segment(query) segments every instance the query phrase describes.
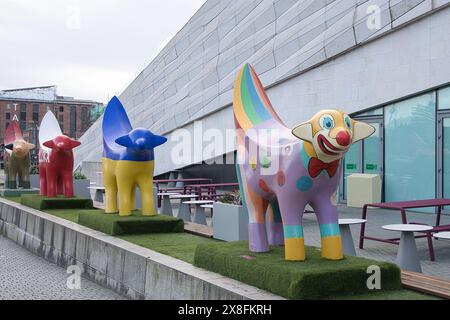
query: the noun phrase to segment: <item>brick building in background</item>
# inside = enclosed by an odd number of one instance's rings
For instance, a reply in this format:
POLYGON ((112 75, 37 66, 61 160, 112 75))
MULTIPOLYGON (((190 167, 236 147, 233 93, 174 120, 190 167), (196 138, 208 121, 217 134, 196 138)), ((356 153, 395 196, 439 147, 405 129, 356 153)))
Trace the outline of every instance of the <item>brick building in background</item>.
MULTIPOLYGON (((73 138, 78 139, 102 113, 104 109, 104 105, 98 102, 85 100, 76 99, 71 97, 58 96, 56 86, 48 86, 46 87, 40 87, 0 91, 0 143, 3 144, 6 129, 11 121, 15 120, 19 122, 25 139, 31 143, 38 144, 38 134, 40 122, 48 110, 51 110, 59 121, 63 133, 73 138)), ((37 162, 37 147, 32 154, 32 161, 37 162)))

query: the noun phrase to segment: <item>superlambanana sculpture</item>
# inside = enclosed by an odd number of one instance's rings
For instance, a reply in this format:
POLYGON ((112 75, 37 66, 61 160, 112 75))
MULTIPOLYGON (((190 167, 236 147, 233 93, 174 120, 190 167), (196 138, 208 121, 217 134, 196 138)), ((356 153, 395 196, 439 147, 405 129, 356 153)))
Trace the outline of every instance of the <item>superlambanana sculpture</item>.
POLYGON ((34 149, 36 145, 26 142, 23 137, 18 121, 12 121, 8 127, 5 134, 5 150, 4 154, 5 168, 5 180, 6 188, 11 189, 17 189, 17 177, 19 182, 19 187, 26 189, 30 189, 30 167, 31 163, 30 158, 30 150, 34 149))
POLYGON ((39 167, 40 189, 40 195, 50 197, 55 197, 58 195, 63 195, 67 198, 74 198, 73 175, 74 158, 73 149, 81 145, 81 143, 63 134, 57 119, 51 111, 48 111, 41 122, 39 134, 40 149, 39 152, 39 167))
POLYGON ((353 120, 343 112, 335 110, 325 110, 315 115, 311 120, 292 129, 286 127, 273 108, 258 77, 251 66, 247 64, 243 68, 236 79, 234 95, 234 113, 238 139, 238 151, 239 163, 237 168, 243 202, 249 218, 249 247, 252 252, 267 252, 270 245, 285 245, 285 260, 305 261, 305 253, 302 217, 306 205, 310 204, 314 209, 319 221, 322 241, 322 257, 331 260, 339 260, 343 258, 342 243, 338 223, 338 215, 335 201, 339 178, 340 162, 352 144, 371 136, 375 130, 372 126, 353 120), (266 231, 265 214, 270 205, 270 217, 269 236, 266 231))
POLYGON ((135 195, 136 187, 139 186, 142 198, 142 214, 148 216, 156 215, 153 193, 154 153, 154 148, 165 143, 167 139, 163 137, 155 135, 146 129, 139 128, 133 130, 125 110, 117 97, 114 97, 109 103, 105 111, 103 122, 103 132, 104 152, 102 162, 106 199, 105 213, 117 213, 117 210, 121 216, 129 216, 135 208, 135 195), (117 208, 117 193, 119 197, 119 211, 117 208))

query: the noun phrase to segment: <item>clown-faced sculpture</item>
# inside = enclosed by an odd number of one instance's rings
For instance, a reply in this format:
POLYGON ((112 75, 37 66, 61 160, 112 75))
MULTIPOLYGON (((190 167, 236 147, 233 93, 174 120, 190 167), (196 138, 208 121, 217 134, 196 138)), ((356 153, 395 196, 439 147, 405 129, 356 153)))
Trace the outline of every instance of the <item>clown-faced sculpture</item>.
POLYGON ((17 180, 18 178, 20 188, 26 189, 30 189, 30 167, 31 163, 30 158, 30 150, 34 149, 35 145, 26 142, 23 138, 19 125, 17 121, 12 121, 6 130, 5 139, 5 150, 4 154, 5 168, 5 176, 6 188, 11 189, 17 189, 17 180))
POLYGON ((165 143, 167 139, 163 137, 155 135, 146 129, 139 128, 133 130, 125 110, 117 97, 114 97, 109 103, 105 111, 103 122, 103 130, 104 152, 102 163, 106 198, 105 213, 118 213, 122 216, 129 216, 136 207, 135 197, 136 187, 140 188, 142 199, 142 214, 146 216, 152 216, 157 214, 154 202, 153 191, 154 156, 154 148, 165 143), (119 197, 119 211, 117 207, 117 193, 119 197))
POLYGON ((373 135, 375 129, 367 124, 355 121, 343 112, 335 110, 327 110, 320 112, 309 121, 292 129, 286 127, 274 110, 257 75, 249 65, 245 65, 238 77, 235 85, 234 102, 234 111, 238 140, 238 151, 239 163, 237 169, 245 209, 248 213, 249 221, 249 247, 252 252, 267 252, 270 245, 285 245, 285 260, 302 261, 306 259, 305 253, 302 217, 306 204, 313 207, 319 221, 322 243, 322 257, 331 260, 339 260, 343 258, 342 242, 339 229, 336 202, 336 193, 339 181, 340 163, 352 144, 373 135), (265 214, 269 206, 269 232, 267 235, 265 214))
POLYGON ((74 162, 73 149, 81 145, 81 143, 70 138, 70 137, 63 135, 58 122, 52 111, 48 111, 41 122, 39 134, 40 147, 39 154, 40 195, 51 197, 55 197, 58 195, 63 195, 67 198, 71 198, 74 196, 73 183, 73 168, 74 162))

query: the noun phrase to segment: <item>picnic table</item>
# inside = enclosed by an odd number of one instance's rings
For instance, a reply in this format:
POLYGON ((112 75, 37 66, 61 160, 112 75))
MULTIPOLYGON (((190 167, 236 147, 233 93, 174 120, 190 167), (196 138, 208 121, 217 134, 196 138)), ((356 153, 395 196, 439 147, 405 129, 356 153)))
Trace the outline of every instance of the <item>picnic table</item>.
POLYGON ((205 184, 189 185, 185 186, 186 190, 186 193, 193 193, 197 195, 198 195, 199 199, 211 199, 217 197, 217 189, 219 188, 234 187, 239 187, 239 183, 216 183, 214 184, 205 184), (204 192, 206 192, 206 196, 204 198, 203 195, 204 192))
MULTIPOLYGON (((367 220, 367 210, 369 207, 387 209, 400 211, 402 222, 404 224, 408 224, 407 214, 406 209, 413 209, 435 207, 437 211, 436 216, 436 221, 435 226, 433 226, 431 230, 423 231, 424 235, 415 236, 418 238, 422 238, 426 237, 428 240, 428 244, 431 261, 435 261, 435 256, 433 244, 433 235, 431 234, 444 231, 450 231, 450 225, 441 225, 442 208, 446 206, 450 206, 450 199, 430 199, 428 200, 407 201, 397 202, 378 203, 372 204, 366 204, 363 208, 362 215, 362 219, 367 220)), ((400 238, 386 239, 365 235, 365 228, 366 224, 361 224, 360 241, 360 249, 364 248, 364 239, 399 245, 400 243, 400 238)), ((416 224, 423 225, 422 223, 413 222, 410 224, 416 224)))
POLYGON ((191 179, 170 179, 154 180, 153 182, 157 188, 159 188, 159 184, 165 184, 173 182, 195 183, 198 182, 211 182, 212 180, 213 179, 205 178, 193 178, 191 179))
POLYGON ((194 201, 188 201, 184 202, 185 204, 190 205, 195 205, 196 207, 194 214, 194 223, 203 225, 207 225, 206 217, 205 215, 205 211, 202 205, 210 204, 214 203, 214 201, 200 200, 196 200, 194 201))
MULTIPOLYGON (((155 186, 157 189, 157 193, 172 192, 178 192, 178 191, 184 194, 186 194, 186 187, 173 187, 163 188, 165 189, 160 188, 160 184, 167 184, 175 182, 175 183, 179 182, 188 183, 195 183, 212 182, 212 179, 206 178, 193 178, 191 179, 166 179, 154 180, 153 182, 155 186)), ((158 196, 158 208, 161 207, 161 198, 162 197, 158 196)))

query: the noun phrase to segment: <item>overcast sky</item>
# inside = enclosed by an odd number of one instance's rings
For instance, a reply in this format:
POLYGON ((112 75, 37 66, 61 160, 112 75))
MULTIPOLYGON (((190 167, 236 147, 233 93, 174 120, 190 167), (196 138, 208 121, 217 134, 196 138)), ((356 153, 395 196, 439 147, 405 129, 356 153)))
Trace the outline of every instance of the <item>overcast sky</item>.
POLYGON ((0 90, 17 88, 52 85, 58 85, 58 94, 105 102, 115 94, 120 94, 135 77, 144 68, 167 41, 176 34, 206 0, 0 0, 0 90))

